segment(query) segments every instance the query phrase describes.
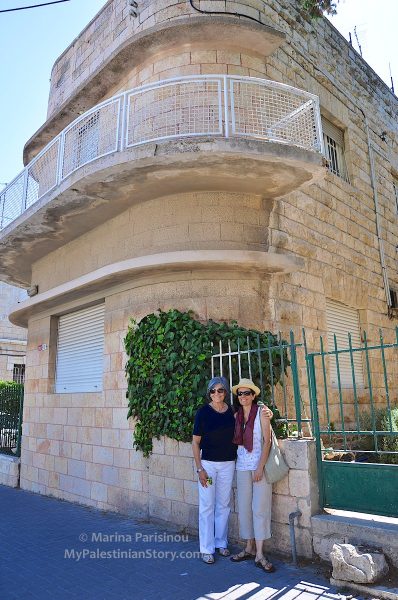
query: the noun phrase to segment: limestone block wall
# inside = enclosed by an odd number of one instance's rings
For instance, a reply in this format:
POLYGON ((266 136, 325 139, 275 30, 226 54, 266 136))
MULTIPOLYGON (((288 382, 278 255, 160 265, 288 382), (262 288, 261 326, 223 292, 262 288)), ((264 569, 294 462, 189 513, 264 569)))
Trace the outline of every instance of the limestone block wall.
POLYGON ((268 246, 268 225, 273 202, 262 197, 250 194, 236 194, 224 192, 199 192, 160 197, 141 204, 134 204, 134 195, 131 199, 132 206, 129 210, 57 250, 33 265, 33 279, 39 286, 42 292, 108 264, 137 256, 178 250, 219 249, 266 250, 268 246))
MULTIPOLYGON (((190 3, 185 0, 139 0, 138 18, 130 17, 126 0, 109 0, 98 14, 78 37, 56 61, 52 70, 48 117, 52 115, 66 100, 132 36, 163 23, 165 24, 186 17, 196 17, 201 16, 191 8, 190 3)), ((156 81, 160 72, 167 73, 168 77, 198 72, 196 65, 204 62, 203 72, 214 73, 212 65, 216 63, 228 65, 228 57, 221 55, 216 58, 215 54, 194 54, 192 58, 192 68, 188 69, 184 66, 191 64, 189 53, 176 58, 164 58, 158 62, 156 67, 148 66, 148 71, 141 74, 141 82, 147 81, 152 73, 156 81)), ((199 0, 194 4, 203 10, 223 10, 242 13, 257 18, 261 16, 267 22, 264 3, 252 0, 217 2, 213 0, 199 0)), ((249 69, 256 71, 262 60, 252 62, 246 58, 243 62, 236 56, 228 66, 234 74, 248 74, 249 69)), ((259 73, 263 73, 264 68, 260 67, 259 73)))

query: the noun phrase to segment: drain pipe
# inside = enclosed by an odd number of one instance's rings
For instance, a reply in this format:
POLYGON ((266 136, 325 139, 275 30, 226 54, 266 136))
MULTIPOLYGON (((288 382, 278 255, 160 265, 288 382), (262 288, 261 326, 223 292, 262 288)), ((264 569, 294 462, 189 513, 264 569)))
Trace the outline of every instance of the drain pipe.
POLYGON ((289 520, 290 539, 291 543, 292 553, 292 558, 294 565, 297 565, 297 557, 296 544, 294 524, 294 519, 302 516, 302 512, 298 509, 297 511, 290 513, 288 518, 289 520))

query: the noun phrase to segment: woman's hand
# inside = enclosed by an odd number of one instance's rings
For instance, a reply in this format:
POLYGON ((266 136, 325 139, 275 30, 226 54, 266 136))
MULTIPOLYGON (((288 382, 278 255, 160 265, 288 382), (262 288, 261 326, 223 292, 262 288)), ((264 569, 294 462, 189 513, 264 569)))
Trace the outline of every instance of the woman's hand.
POLYGON ((203 469, 199 474, 199 480, 202 487, 208 487, 208 481, 207 483, 208 476, 206 470, 203 469))
POLYGON ((257 468, 253 473, 253 482, 257 482, 261 481, 262 478, 264 473, 264 469, 262 468, 257 468))
POLYGON ((273 418, 273 414, 272 410, 268 407, 264 405, 261 408, 261 416, 266 417, 266 418, 271 420, 273 418))

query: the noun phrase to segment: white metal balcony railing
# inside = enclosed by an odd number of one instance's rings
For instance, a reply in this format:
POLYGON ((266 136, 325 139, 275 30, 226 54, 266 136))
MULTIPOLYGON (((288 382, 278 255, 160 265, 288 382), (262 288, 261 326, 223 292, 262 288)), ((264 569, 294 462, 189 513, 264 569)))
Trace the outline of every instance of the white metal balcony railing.
POLYGON ((70 124, 32 160, 18 176, 0 192, 0 230, 8 225, 46 193, 53 189, 78 168, 103 156, 145 143, 168 139, 197 136, 212 136, 253 138, 294 145, 312 151, 323 152, 323 146, 318 98, 311 94, 277 82, 254 78, 213 75, 209 76, 191 76, 167 80, 144 86, 120 94, 96 106, 70 124))

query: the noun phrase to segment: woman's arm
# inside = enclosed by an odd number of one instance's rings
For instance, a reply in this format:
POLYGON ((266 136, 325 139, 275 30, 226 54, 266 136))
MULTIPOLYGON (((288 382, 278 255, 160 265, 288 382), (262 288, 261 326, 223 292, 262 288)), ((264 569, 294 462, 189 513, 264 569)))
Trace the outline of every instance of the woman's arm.
POLYGON ((253 474, 253 481, 256 482, 260 481, 264 475, 264 467, 268 458, 271 442, 271 431, 270 418, 266 416, 266 414, 263 410, 260 414, 262 434, 263 436, 263 444, 262 451, 258 465, 256 469, 253 474))
POLYGON ((196 467, 197 470, 202 469, 198 474, 200 483, 204 487, 208 487, 207 480, 207 472, 203 467, 201 463, 200 448, 201 436, 193 435, 192 440, 192 447, 193 455, 196 467))

